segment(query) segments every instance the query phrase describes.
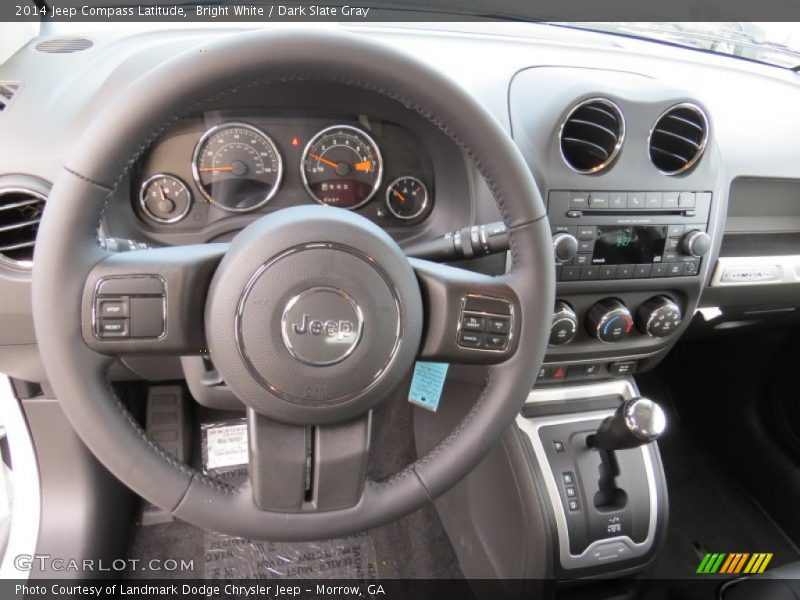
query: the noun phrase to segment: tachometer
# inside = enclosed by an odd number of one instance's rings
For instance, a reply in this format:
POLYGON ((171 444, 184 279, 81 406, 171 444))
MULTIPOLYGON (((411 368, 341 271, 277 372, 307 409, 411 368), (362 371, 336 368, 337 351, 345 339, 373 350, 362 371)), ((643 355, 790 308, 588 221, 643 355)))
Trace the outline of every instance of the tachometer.
POLYGON ((203 196, 212 203, 228 211, 243 212, 254 210, 264 205, 275 195, 281 182, 283 167, 281 156, 273 140, 261 130, 244 123, 226 123, 211 128, 201 137, 195 149, 193 164, 193 176, 203 196))
POLYGON ((303 182, 310 196, 319 203, 349 209, 356 209, 368 202, 375 194, 380 186, 383 169, 382 157, 374 140, 362 130, 348 125, 337 125, 322 130, 313 137, 306 147, 302 158, 301 171, 303 182))

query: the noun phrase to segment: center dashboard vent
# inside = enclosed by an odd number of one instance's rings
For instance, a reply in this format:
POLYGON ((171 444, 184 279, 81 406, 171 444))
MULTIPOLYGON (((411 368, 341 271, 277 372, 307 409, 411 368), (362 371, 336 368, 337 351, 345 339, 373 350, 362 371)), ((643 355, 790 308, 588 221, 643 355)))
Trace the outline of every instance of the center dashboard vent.
POLYGON ((676 175, 689 170, 696 164, 703 154, 707 143, 709 126, 705 113, 696 105, 689 103, 682 103, 670 108, 659 117, 650 133, 649 146, 650 159, 659 171, 667 175, 676 175))
POLYGON ((0 112, 5 110, 10 106, 13 99, 21 87, 21 83, 15 82, 0 82, 0 112))
POLYGON ((9 187, 0 189, 0 262, 5 262, 17 267, 29 268, 32 264, 34 247, 39 225, 46 201, 46 197, 40 193, 24 188, 9 187))
POLYGON ((615 103, 605 98, 594 98, 583 101, 573 108, 563 122, 561 127, 560 140, 561 153, 564 160, 573 170, 583 174, 598 173, 609 167, 616 158, 623 144, 625 133, 625 122, 621 111, 615 103))
POLYGON ((78 52, 90 49, 93 45, 92 41, 88 39, 79 37, 56 37, 37 43, 35 47, 37 51, 46 53, 63 54, 78 52))

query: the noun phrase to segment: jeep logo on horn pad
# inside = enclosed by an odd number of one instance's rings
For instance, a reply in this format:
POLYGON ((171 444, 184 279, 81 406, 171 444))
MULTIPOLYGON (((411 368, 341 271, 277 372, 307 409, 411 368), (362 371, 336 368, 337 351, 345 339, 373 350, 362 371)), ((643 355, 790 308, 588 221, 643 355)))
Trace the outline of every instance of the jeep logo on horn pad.
POLYGON ((316 366, 332 365, 343 360, 353 352, 360 342, 364 321, 362 311, 354 299, 341 290, 329 287, 316 287, 305 291, 291 299, 285 307, 282 318, 281 331, 284 344, 291 355, 305 364, 316 366))

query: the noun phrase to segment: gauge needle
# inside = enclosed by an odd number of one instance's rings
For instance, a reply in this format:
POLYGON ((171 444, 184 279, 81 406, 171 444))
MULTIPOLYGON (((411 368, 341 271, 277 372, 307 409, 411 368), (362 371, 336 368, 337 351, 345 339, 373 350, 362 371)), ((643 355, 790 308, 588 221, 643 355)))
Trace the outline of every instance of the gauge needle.
POLYGON ((161 186, 157 184, 155 186, 158 191, 161 201, 162 202, 166 202, 166 199, 165 194, 161 186))
POLYGON ((338 164, 323 157, 315 154, 313 153, 309 153, 309 157, 310 156, 316 160, 325 164, 335 169, 339 166, 338 164))
POLYGON ((205 167, 197 169, 200 172, 233 172, 234 168, 231 164, 231 166, 217 167, 205 167))
POLYGON ((393 194, 402 202, 404 202, 406 200, 405 196, 396 190, 392 190, 393 194))
POLYGON ((354 167, 356 171, 369 171, 372 167, 372 161, 367 160, 355 164, 354 167))

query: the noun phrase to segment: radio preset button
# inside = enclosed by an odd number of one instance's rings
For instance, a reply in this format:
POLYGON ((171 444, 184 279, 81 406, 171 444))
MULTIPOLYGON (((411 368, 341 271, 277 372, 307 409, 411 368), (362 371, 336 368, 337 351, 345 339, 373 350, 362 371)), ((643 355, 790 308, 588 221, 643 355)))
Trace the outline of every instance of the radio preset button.
POLYGON ((634 278, 646 278, 650 277, 650 275, 652 268, 652 264, 636 264, 634 271, 634 278))
POLYGON ((618 265, 616 279, 629 279, 634 277, 635 265, 629 264, 624 265, 618 265))
POLYGON ((561 277, 562 281, 576 281, 580 279, 581 267, 577 266, 565 266, 562 268, 561 277))
POLYGON ((598 278, 603 280, 608 279, 615 279, 617 275, 617 265, 601 265, 599 269, 599 273, 598 278))
POLYGON ((595 266, 581 266, 580 280, 593 280, 598 278, 599 271, 599 267, 595 266))
POLYGON ((650 272, 650 278, 661 277, 665 277, 667 274, 667 263, 654 263, 650 272))

